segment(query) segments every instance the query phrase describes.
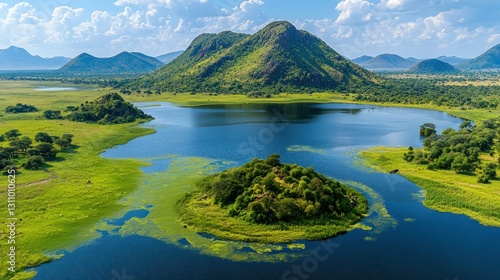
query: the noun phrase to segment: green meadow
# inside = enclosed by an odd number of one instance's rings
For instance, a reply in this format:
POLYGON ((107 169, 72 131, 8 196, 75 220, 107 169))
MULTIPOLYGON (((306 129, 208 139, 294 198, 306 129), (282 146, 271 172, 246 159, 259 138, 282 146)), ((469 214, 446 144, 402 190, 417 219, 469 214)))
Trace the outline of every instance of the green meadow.
MULTIPOLYGON (((154 130, 137 127, 137 123, 114 125, 102 125, 72 122, 65 120, 47 120, 42 117, 43 110, 64 110, 68 106, 75 106, 98 97, 113 90, 84 85, 81 90, 67 91, 36 91, 37 87, 81 86, 54 82, 18 81, 0 81, 0 134, 12 129, 17 129, 25 136, 33 138, 36 133, 44 131, 52 135, 73 134, 74 149, 59 151, 56 161, 50 161, 44 170, 34 171, 20 169, 16 176, 17 195, 16 200, 17 235, 16 266, 17 274, 7 274, 7 262, 1 262, 0 278, 13 279, 28 279, 34 276, 34 272, 25 272, 26 268, 47 262, 57 256, 50 254, 59 250, 71 250, 98 237, 97 228, 107 229, 102 219, 123 215, 126 211, 142 207, 149 201, 156 206, 151 209, 147 219, 131 219, 119 230, 122 235, 141 234, 181 245, 184 239, 203 253, 238 260, 282 260, 296 253, 305 246, 299 242, 289 244, 287 249, 280 245, 257 243, 251 245, 256 254, 236 254, 246 243, 216 240, 196 234, 195 229, 183 227, 173 205, 189 190, 190 184, 207 172, 213 172, 208 166, 209 159, 177 158, 167 172, 144 174, 139 168, 149 163, 132 159, 105 159, 99 155, 110 147, 126 143, 134 138, 153 133, 154 130), (18 102, 38 107, 39 112, 20 114, 6 114, 3 109, 18 102), (171 195, 163 195, 165 186, 173 187, 171 195)), ((500 226, 499 195, 500 181, 493 181, 490 185, 478 184, 475 177, 456 174, 452 171, 431 171, 403 160, 402 154, 405 149, 374 148, 360 153, 369 165, 383 172, 398 168, 401 174, 426 190, 424 205, 436 210, 464 214, 486 225, 500 226)), ((338 102, 355 103, 354 96, 336 93, 292 94, 282 94, 266 98, 252 98, 244 95, 182 94, 163 93, 159 95, 124 95, 125 100, 133 102, 171 102, 184 106, 196 106, 208 104, 275 103, 299 102, 322 103, 338 102)), ((357 226, 366 229, 381 229, 395 225, 395 221, 387 212, 379 195, 365 186, 349 183, 376 202, 370 209, 370 216, 357 226)), ((479 121, 496 117, 498 113, 479 109, 469 110, 435 106, 413 105, 408 107, 440 110, 459 117, 479 121)), ((0 194, 6 206, 7 176, 2 174, 0 194)), ((0 252, 8 252, 9 244, 0 241, 0 252)), ((0 239, 7 240, 8 228, 1 228, 0 239)), ((379 106, 403 106, 400 104, 378 103, 379 106)), ((236 230, 246 230, 245 226, 237 223, 236 230)), ((369 235, 365 240, 373 240, 375 236, 369 235)))
MULTIPOLYGON (((399 169, 400 174, 425 190, 424 205, 432 209, 443 212, 448 212, 465 215, 479 222, 484 225, 500 227, 500 180, 494 180, 487 184, 477 183, 477 176, 465 174, 458 174, 454 171, 448 170, 429 170, 426 166, 408 162, 403 159, 403 153, 407 152, 407 148, 374 147, 370 149, 360 152, 361 157, 367 165, 372 167, 379 171, 387 173, 392 170, 399 169)), ((487 156, 483 156, 482 161, 486 163, 496 161, 491 157, 487 156)))
MULTIPOLYGON (((25 136, 33 138, 36 133, 43 131, 51 135, 74 134, 74 149, 60 151, 55 161, 48 162, 47 167, 42 170, 36 171, 21 169, 16 173, 16 207, 15 216, 18 220, 16 224, 17 235, 16 240, 16 270, 20 271, 15 279, 29 278, 33 273, 22 272, 26 268, 48 261, 52 258, 45 254, 61 249, 70 250, 83 242, 96 238, 96 233, 93 229, 98 221, 118 211, 123 207, 116 201, 136 190, 142 173, 138 168, 146 163, 135 160, 113 160, 101 158, 100 153, 111 147, 128 142, 135 138, 155 131, 137 127, 136 124, 115 125, 111 126, 71 122, 64 120, 43 120, 41 111, 49 109, 64 110, 66 106, 79 104, 102 95, 101 91, 92 89, 79 91, 46 92, 33 90, 40 83, 22 82, 9 82, 1 81, 0 108, 19 103, 24 103, 36 106, 41 112, 22 114, 3 114, 0 118, 0 134, 12 129, 17 129, 25 136)), ((5 187, 0 189, 3 205, 7 205, 7 176, 2 176, 5 187)), ((7 263, 2 260, 0 278, 10 278, 14 274, 7 274, 7 263)), ((5 240, 8 233, 6 226, 0 229, 0 239, 5 240)), ((5 242, 0 242, 0 251, 7 253, 9 245, 5 242)), ((5 208, 5 219, 8 214, 5 208)), ((45 83, 44 86, 53 86, 45 83)))

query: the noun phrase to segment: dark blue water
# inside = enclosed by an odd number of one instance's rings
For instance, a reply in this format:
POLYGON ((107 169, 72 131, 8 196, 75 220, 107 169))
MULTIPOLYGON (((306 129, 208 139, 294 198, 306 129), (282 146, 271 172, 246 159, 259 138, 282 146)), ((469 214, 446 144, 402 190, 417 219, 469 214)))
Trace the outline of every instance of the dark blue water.
MULTIPOLYGON (((291 162, 306 166, 312 166, 318 171, 341 180, 360 182, 372 188, 382 196, 389 212, 398 222, 397 226, 377 234, 374 241, 363 240, 367 233, 360 229, 324 242, 305 242, 311 254, 289 263, 259 263, 235 262, 201 254, 194 250, 183 248, 150 238, 135 236, 125 237, 105 236, 90 245, 79 248, 61 259, 37 268, 39 279, 294 279, 500 279, 500 229, 484 226, 464 216, 438 212, 425 208, 416 196, 420 189, 400 176, 371 172, 352 163, 356 150, 375 145, 420 147, 419 126, 426 122, 436 123, 438 131, 449 127, 457 128, 461 120, 436 111, 343 104, 236 105, 184 108, 162 103, 162 106, 142 108, 147 113, 157 118, 143 126, 156 128, 157 133, 136 139, 126 144, 107 151, 103 156, 117 158, 131 157, 145 159, 171 155, 204 157, 240 165, 255 156, 264 158, 273 153, 282 154, 281 162, 291 162), (405 218, 413 218, 414 222, 405 222, 405 218)), ((167 158, 153 161, 144 171, 149 172, 165 171, 171 160, 167 158)), ((144 217, 148 211, 130 213, 115 223, 121 223, 132 217, 144 217)))

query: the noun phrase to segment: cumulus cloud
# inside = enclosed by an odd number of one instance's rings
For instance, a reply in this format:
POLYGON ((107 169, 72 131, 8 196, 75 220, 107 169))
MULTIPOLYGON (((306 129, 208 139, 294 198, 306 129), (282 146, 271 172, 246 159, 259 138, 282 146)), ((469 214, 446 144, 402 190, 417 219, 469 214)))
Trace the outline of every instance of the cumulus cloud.
MULTIPOLYGON (((273 20, 274 11, 267 10, 266 0, 114 0, 114 10, 87 10, 70 4, 69 0, 54 1, 22 2, 12 5, 0 2, 0 34, 2 47, 12 45, 36 47, 48 55, 63 55, 73 56, 83 51, 103 56, 112 55, 122 50, 139 51, 154 55, 185 48, 199 33, 214 33, 226 30, 238 32, 253 33, 273 20)), ((419 56, 418 52, 447 51, 467 47, 475 51, 480 51, 500 42, 500 28, 496 18, 500 3, 483 0, 422 0, 337 0, 333 7, 324 0, 314 3, 331 9, 331 16, 318 18, 315 14, 308 14, 307 3, 299 21, 291 12, 288 18, 282 15, 287 13, 285 5, 277 18, 290 20, 300 28, 305 29, 317 35, 342 54, 350 57, 365 54, 375 55, 384 52, 405 53, 419 56)))
POLYGON ((218 32, 229 29, 242 32, 250 32, 270 21, 263 13, 262 6, 266 3, 262 0, 220 0, 216 1, 198 0, 118 0, 113 3, 119 10, 113 13, 99 10, 86 11, 82 8, 65 6, 58 6, 50 8, 44 8, 24 2, 10 6, 5 3, 0 3, 0 36, 4 38, 3 45, 34 46, 51 45, 50 49, 43 48, 48 55, 58 55, 62 53, 50 53, 51 48, 55 51, 66 50, 65 55, 73 56, 84 51, 104 55, 110 55, 121 50, 140 51, 156 55, 185 48, 193 38, 203 32, 218 32))
POLYGON ((484 21, 478 20, 482 12, 488 8, 479 8, 476 2, 467 0, 460 1, 450 0, 433 1, 399 0, 342 0, 335 7, 337 14, 330 19, 314 20, 305 21, 300 25, 317 34, 324 34, 323 38, 331 45, 344 55, 351 57, 366 54, 376 55, 385 52, 390 52, 412 54, 416 56, 434 52, 443 52, 453 50, 459 51, 469 47, 474 43, 482 45, 481 51, 491 46, 492 42, 500 39, 493 34, 500 34, 499 26, 492 21, 484 21), (485 28, 486 22, 489 26, 485 28))
POLYGON ((369 21, 372 17, 372 11, 375 5, 368 1, 362 0, 343 0, 335 7, 340 13, 336 21, 337 24, 345 24, 369 21))

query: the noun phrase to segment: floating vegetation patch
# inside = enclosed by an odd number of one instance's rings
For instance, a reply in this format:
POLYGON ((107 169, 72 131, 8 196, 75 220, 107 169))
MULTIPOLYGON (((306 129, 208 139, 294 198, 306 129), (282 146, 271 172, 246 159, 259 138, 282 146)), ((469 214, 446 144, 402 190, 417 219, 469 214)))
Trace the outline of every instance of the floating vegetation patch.
POLYGON ((303 145, 294 145, 287 147, 287 151, 290 152, 306 152, 318 154, 326 154, 325 150, 321 149, 318 149, 311 146, 303 145))
POLYGON ((385 205, 384 199, 376 191, 369 187, 363 184, 356 182, 351 181, 343 182, 349 185, 366 195, 368 200, 370 203, 369 212, 368 216, 359 223, 357 227, 370 232, 370 238, 390 228, 395 228, 397 225, 397 220, 390 215, 385 205))
POLYGON ((111 235, 119 235, 123 236, 134 235, 143 235, 167 242, 184 248, 196 250, 202 253, 236 261, 254 261, 272 262, 293 260, 310 253, 305 244, 299 241, 287 244, 276 244, 254 243, 216 239, 212 236, 200 234, 179 221, 179 218, 174 208, 175 203, 186 193, 191 190, 197 180, 202 177, 215 172, 234 163, 222 161, 216 161, 204 158, 190 157, 174 157, 165 172, 155 172, 144 175, 142 186, 136 191, 123 199, 122 203, 128 205, 127 209, 116 214, 118 218, 123 217, 129 212, 140 209, 144 209, 145 205, 150 205, 147 209, 150 213, 145 217, 133 217, 129 219, 120 227, 111 225, 106 221, 102 221, 98 226, 99 230, 107 231, 111 235))

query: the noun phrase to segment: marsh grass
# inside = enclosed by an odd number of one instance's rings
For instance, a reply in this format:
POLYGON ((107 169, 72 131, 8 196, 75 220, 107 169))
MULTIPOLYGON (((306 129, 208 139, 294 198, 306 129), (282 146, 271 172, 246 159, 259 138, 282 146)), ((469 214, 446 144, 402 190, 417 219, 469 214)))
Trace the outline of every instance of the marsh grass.
MULTIPOLYGON (((443 170, 428 170, 426 166, 406 162, 403 158, 403 153, 407 151, 407 148, 397 148, 375 147, 370 149, 360 152, 360 156, 365 160, 366 164, 382 172, 388 172, 394 169, 399 169, 400 174, 425 190, 425 197, 423 202, 425 206, 438 211, 465 215, 487 226, 500 226, 500 181, 495 180, 488 184, 482 184, 477 182, 477 176, 472 176, 469 174, 458 174, 453 171, 443 170)), ((488 157, 482 157, 483 162, 494 162, 492 158, 488 157)))
MULTIPOLYGON (((123 144, 134 138, 154 132, 153 130, 140 128, 133 124, 106 126, 72 122, 64 120, 45 120, 41 118, 41 112, 22 114, 5 114, 2 109, 17 102, 36 106, 41 111, 50 109, 55 110, 64 110, 67 106, 79 104, 102 95, 104 91, 92 89, 75 91, 46 92, 33 90, 40 86, 61 86, 60 83, 51 82, 1 81, 0 96, 0 133, 16 128, 24 135, 33 139, 36 133, 41 131, 58 136, 67 133, 74 135, 74 149, 59 151, 57 160, 48 163, 43 170, 33 171, 20 169, 16 177, 16 216, 17 220, 16 257, 16 268, 19 272, 14 279, 30 279, 34 272, 23 272, 25 268, 38 265, 53 259, 46 254, 60 250, 70 250, 83 242, 96 238, 95 224, 106 216, 116 212, 123 208, 117 201, 137 189, 142 173, 138 168, 146 164, 138 160, 114 160, 101 158, 100 153, 116 145, 123 144)), ((7 262, 1 262, 0 278, 10 278, 15 275, 7 274, 7 262)), ((8 243, 0 242, 0 252, 8 252, 8 243)), ((0 237, 4 240, 8 232, 6 227, 0 229, 0 237)), ((0 193, 6 206, 6 188, 1 188, 0 193)), ((7 177, 2 175, 1 178, 7 182, 7 177)))

